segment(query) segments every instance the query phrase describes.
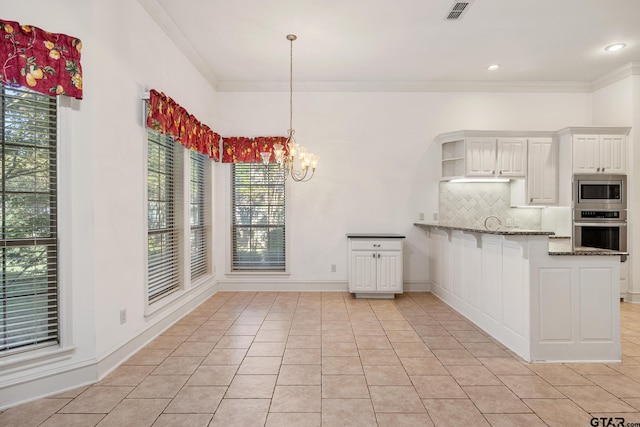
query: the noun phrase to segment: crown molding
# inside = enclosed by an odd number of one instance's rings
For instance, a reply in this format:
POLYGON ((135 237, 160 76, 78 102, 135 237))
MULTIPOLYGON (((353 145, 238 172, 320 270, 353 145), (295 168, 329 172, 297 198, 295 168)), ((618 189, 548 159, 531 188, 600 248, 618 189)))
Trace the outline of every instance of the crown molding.
MULTIPOLYGON (((424 81, 396 82, 294 82, 295 91, 324 92, 434 92, 565 92, 586 93, 591 92, 591 83, 585 82, 538 82, 534 81, 524 82, 494 82, 472 81, 446 82, 424 81)), ((284 82, 238 81, 219 81, 216 89, 220 92, 235 92, 248 91, 252 92, 289 91, 289 84, 284 82)))
POLYGON ((640 62, 631 62, 593 81, 591 85, 591 92, 595 91, 610 85, 624 79, 634 75, 640 75, 640 62))
POLYGON ((178 48, 215 90, 218 81, 213 71, 199 53, 196 51, 166 12, 155 0, 137 0, 138 2, 178 48))
MULTIPOLYGON (((328 82, 324 81, 294 83, 295 91, 322 92, 501 92, 564 93, 590 93, 633 75, 640 75, 640 62, 631 62, 591 82, 553 81, 534 81, 508 82, 496 81, 464 81, 452 82, 432 81, 369 81, 328 82)), ((274 92, 289 91, 288 82, 244 81, 219 81, 213 71, 193 47, 156 0, 137 0, 137 1, 216 91, 223 92, 274 92)))

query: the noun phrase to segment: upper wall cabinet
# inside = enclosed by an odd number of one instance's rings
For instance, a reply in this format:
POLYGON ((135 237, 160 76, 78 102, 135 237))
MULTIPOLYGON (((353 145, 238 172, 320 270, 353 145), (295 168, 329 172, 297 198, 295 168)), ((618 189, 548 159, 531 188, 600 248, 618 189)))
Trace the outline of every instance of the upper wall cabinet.
POLYGON ((532 138, 528 140, 528 169, 526 198, 525 205, 554 205, 558 203, 558 150, 557 141, 553 138, 547 137, 545 138, 532 138))
POLYGON ((526 175, 527 153, 527 138, 478 137, 470 137, 465 139, 466 169, 466 176, 471 177, 523 177, 526 175))
POLYGON ((576 174, 595 174, 599 173, 614 174, 626 174, 627 169, 626 162, 626 135, 611 135, 577 134, 572 136, 573 156, 573 172, 576 174))
POLYGON ((627 174, 627 138, 630 131, 630 127, 570 127, 557 131, 561 138, 561 145, 571 147, 571 170, 573 174, 627 174))
POLYGON ((526 178, 527 174, 529 133, 533 136, 546 136, 552 133, 530 132, 494 131, 459 131, 440 135, 436 138, 436 142, 440 142, 442 147, 442 179, 447 180, 455 178, 526 178))

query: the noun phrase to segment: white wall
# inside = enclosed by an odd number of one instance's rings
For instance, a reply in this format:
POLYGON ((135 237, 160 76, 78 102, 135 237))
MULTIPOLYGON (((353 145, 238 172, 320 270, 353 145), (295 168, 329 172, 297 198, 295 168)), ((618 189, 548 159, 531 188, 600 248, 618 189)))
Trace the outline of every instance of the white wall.
MULTIPOLYGON (((319 168, 313 180, 307 183, 289 183, 288 198, 291 277, 266 285, 264 280, 228 275, 227 242, 215 249, 218 278, 225 289, 266 289, 270 287, 309 289, 347 289, 347 241, 345 234, 349 232, 389 232, 406 234, 405 253, 405 282, 416 287, 425 286, 429 280, 426 234, 412 225, 422 211, 430 218, 432 212, 438 212, 439 147, 432 144, 434 137, 443 132, 464 129, 556 130, 571 124, 590 124, 590 94, 554 93, 432 93, 294 92, 294 124, 296 140, 320 156, 319 168), (330 264, 337 264, 337 272, 330 273, 330 264)), ((217 120, 219 132, 225 136, 285 135, 288 127, 288 92, 218 92, 217 120)), ((230 165, 222 165, 217 170, 216 204, 228 210, 229 184, 227 177, 230 165)), ((215 224, 217 231, 228 228, 225 215, 218 215, 215 224)))
POLYGON ((628 249, 630 253, 629 261, 629 274, 628 283, 629 289, 627 301, 640 302, 640 264, 634 255, 640 252, 640 200, 640 186, 635 178, 640 171, 640 151, 634 142, 640 128, 640 76, 632 75, 624 79, 611 84, 598 90, 593 93, 593 125, 600 126, 631 126, 631 130, 628 142, 628 177, 627 182, 628 208, 628 249))
MULTIPOLYGON (((145 178, 144 160, 145 134, 142 117, 141 92, 154 88, 166 93, 202 121, 213 127, 215 91, 178 50, 137 2, 129 0, 92 1, 58 0, 35 0, 28 2, 0 0, 1 18, 79 37, 83 42, 84 100, 72 103, 70 134, 61 141, 61 184, 60 188, 61 250, 66 259, 62 266, 63 321, 68 323, 61 333, 76 349, 57 362, 46 359, 38 366, 26 360, 19 366, 3 370, 4 359, 0 365, 0 408, 96 380, 113 368, 133 351, 206 297, 204 290, 192 293, 153 316, 144 316, 145 303, 144 294, 146 230, 144 182, 145 178), (119 313, 121 309, 127 309, 127 322, 120 326, 119 313)), ((215 292, 212 280, 199 288, 215 292)))

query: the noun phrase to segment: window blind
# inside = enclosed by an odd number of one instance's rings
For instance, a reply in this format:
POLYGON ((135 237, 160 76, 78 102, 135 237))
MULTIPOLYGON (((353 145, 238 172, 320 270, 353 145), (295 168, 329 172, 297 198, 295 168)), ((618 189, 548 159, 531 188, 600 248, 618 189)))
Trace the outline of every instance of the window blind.
POLYGON ((286 266, 285 229, 285 184, 284 171, 279 168, 277 164, 270 164, 266 166, 260 163, 237 163, 233 164, 232 183, 232 270, 239 271, 285 271, 286 266))
POLYGON ((179 145, 174 143, 171 137, 149 129, 148 134, 147 178, 148 202, 148 297, 149 304, 178 289, 180 285, 179 220, 180 191, 177 180, 179 169, 178 149, 183 149, 179 145))
POLYGON ((57 172, 57 109, 55 97, 40 94, 24 89, 2 87, 0 94, 1 181, 0 234, 0 355, 46 345, 58 344, 58 328, 57 172))
POLYGON ((208 272, 208 237, 207 228, 208 208, 206 203, 207 199, 206 194, 207 179, 208 175, 206 166, 209 161, 207 157, 203 154, 190 150, 190 250, 191 280, 193 281, 204 275, 208 272))

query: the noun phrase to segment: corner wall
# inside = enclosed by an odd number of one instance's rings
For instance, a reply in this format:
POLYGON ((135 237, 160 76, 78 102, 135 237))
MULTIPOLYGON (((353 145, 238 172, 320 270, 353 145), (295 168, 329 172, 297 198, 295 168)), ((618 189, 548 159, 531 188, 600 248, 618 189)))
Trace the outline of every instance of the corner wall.
POLYGON ((137 1, 125 0, 33 0, 28 2, 0 0, 1 18, 79 37, 83 43, 84 100, 72 102, 65 112, 69 117, 61 143, 61 177, 59 194, 66 213, 61 212, 60 249, 66 257, 61 266, 62 334, 67 346, 62 355, 46 354, 39 360, 15 359, 11 366, 0 360, 0 409, 95 381, 108 373, 135 351, 216 291, 213 278, 151 316, 145 316, 146 235, 144 154, 146 134, 143 118, 141 94, 151 88, 165 92, 202 121, 215 129, 214 114, 215 91, 151 18, 137 1), (119 311, 127 309, 126 324, 120 325, 119 311))
POLYGON ((592 118, 594 126, 631 126, 631 130, 628 140, 628 177, 627 181, 628 213, 628 250, 630 254, 628 260, 629 266, 628 291, 626 301, 640 303, 640 262, 635 255, 640 253, 640 186, 637 177, 640 172, 640 148, 636 144, 640 134, 640 75, 637 75, 638 71, 631 66, 629 76, 597 90, 593 94, 593 107, 592 118))

